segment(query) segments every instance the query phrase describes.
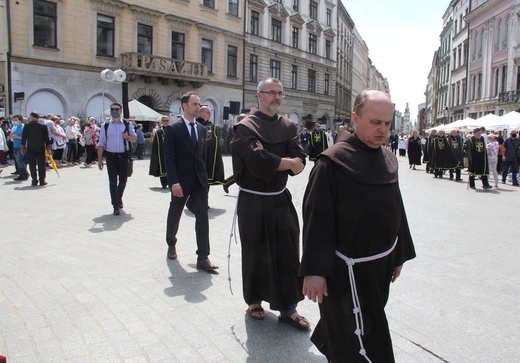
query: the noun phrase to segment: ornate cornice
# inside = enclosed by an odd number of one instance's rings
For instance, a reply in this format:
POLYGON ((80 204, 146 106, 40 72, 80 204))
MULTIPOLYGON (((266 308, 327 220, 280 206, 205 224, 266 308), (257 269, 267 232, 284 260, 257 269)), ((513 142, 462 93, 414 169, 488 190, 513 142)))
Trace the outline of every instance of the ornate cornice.
POLYGON ((120 16, 120 9, 127 7, 129 5, 118 0, 91 0, 91 6, 92 10, 111 16, 120 16))
POLYGON ((268 6, 269 12, 270 14, 274 16, 285 20, 289 15, 289 14, 283 5, 277 2, 274 2, 268 6))
POLYGON ((172 14, 168 14, 164 15, 169 24, 169 29, 172 30, 183 32, 187 32, 190 26, 194 25, 197 23, 196 22, 190 19, 183 18, 172 14))
POLYGON ((321 26, 317 20, 311 19, 306 23, 306 26, 309 31, 313 33, 320 34, 323 30, 322 26, 321 26))
POLYGON ((150 9, 135 5, 130 5, 129 8, 134 14, 134 20, 138 21, 142 21, 148 23, 156 25, 157 23, 157 18, 163 16, 164 14, 165 13, 161 12, 150 9))

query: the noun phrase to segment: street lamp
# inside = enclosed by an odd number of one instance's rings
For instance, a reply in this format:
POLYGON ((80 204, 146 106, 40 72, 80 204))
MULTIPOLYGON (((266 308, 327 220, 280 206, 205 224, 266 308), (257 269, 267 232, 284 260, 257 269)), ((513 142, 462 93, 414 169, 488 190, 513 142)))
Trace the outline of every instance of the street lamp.
POLYGON ((449 114, 449 110, 447 106, 446 105, 443 111, 444 113, 444 124, 447 124, 449 114))
MULTIPOLYGON (((100 77, 102 81, 109 83, 121 83, 125 81, 126 79, 126 73, 122 70, 120 69, 113 71, 107 68, 100 73, 100 77)), ((104 85, 103 83, 102 92, 102 109, 103 107, 101 114, 104 119, 105 105, 105 98, 104 85)))

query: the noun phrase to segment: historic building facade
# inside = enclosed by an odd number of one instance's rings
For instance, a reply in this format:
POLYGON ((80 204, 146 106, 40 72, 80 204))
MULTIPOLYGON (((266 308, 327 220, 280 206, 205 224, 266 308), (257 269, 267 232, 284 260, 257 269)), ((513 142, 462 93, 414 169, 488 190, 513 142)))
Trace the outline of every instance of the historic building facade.
POLYGON ((337 65, 336 96, 335 114, 338 122, 350 124, 352 109, 352 84, 353 62, 354 34, 354 23, 341 0, 338 4, 338 42, 337 65))
POLYGON ((300 127, 309 127, 315 122, 319 122, 331 128, 335 113, 336 73, 337 33, 337 5, 335 0, 291 0, 280 1, 248 0, 246 15, 246 37, 244 71, 244 109, 250 109, 258 107, 256 93, 258 82, 268 77, 276 77, 282 82, 286 96, 280 111, 300 127))
POLYGON ((223 119, 224 108, 242 102, 243 18, 244 5, 236 0, 191 2, 183 0, 155 1, 136 0, 131 4, 118 0, 95 0, 73 1, 49 0, 29 0, 11 3, 10 16, 11 51, 10 68, 13 99, 12 112, 27 114, 32 111, 57 114, 67 117, 74 115, 84 118, 90 116, 100 118, 112 101, 121 102, 123 90, 121 83, 100 81, 100 72, 107 68, 126 72, 129 99, 136 99, 160 112, 174 117, 180 113, 180 98, 183 93, 194 90, 198 92, 202 103, 211 107, 213 120, 218 122, 223 119))

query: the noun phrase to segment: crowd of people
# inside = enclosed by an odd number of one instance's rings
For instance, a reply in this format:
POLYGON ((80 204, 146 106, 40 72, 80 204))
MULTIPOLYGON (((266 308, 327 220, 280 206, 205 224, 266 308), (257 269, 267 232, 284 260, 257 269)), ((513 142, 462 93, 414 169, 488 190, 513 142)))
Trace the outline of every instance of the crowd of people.
POLYGON ((518 186, 518 169, 520 155, 518 134, 517 130, 509 130, 509 138, 504 131, 488 131, 483 127, 479 127, 464 135, 459 130, 453 130, 447 135, 444 130, 432 130, 428 136, 419 136, 417 131, 413 131, 408 136, 403 133, 397 133, 394 129, 385 144, 395 155, 399 149, 399 157, 408 157, 410 170, 424 164, 426 173, 433 174, 435 178, 444 178, 445 174, 449 175, 449 180, 462 181, 461 171, 466 170, 469 176, 468 187, 476 190, 475 179, 481 179, 483 189, 492 189, 488 179, 489 174, 493 175, 494 188, 498 188, 499 183, 505 184, 509 182, 514 186, 518 186))

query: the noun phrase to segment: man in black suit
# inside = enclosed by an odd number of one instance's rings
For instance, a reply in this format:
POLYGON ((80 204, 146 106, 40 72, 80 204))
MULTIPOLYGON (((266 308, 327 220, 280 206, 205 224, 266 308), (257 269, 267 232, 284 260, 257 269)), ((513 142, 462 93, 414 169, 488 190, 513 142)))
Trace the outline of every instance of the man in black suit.
POLYGON ((184 115, 176 121, 165 128, 164 143, 164 152, 168 182, 172 195, 168 215, 166 237, 168 246, 167 258, 173 260, 177 259, 176 246, 177 240, 176 236, 179 226, 180 219, 188 197, 193 202, 191 206, 196 219, 195 225, 197 245, 197 268, 211 272, 219 267, 213 264, 207 259, 210 252, 209 241, 208 194, 208 178, 204 160, 206 136, 206 128, 195 121, 200 108, 200 97, 194 92, 190 92, 182 96, 181 101, 184 115))

